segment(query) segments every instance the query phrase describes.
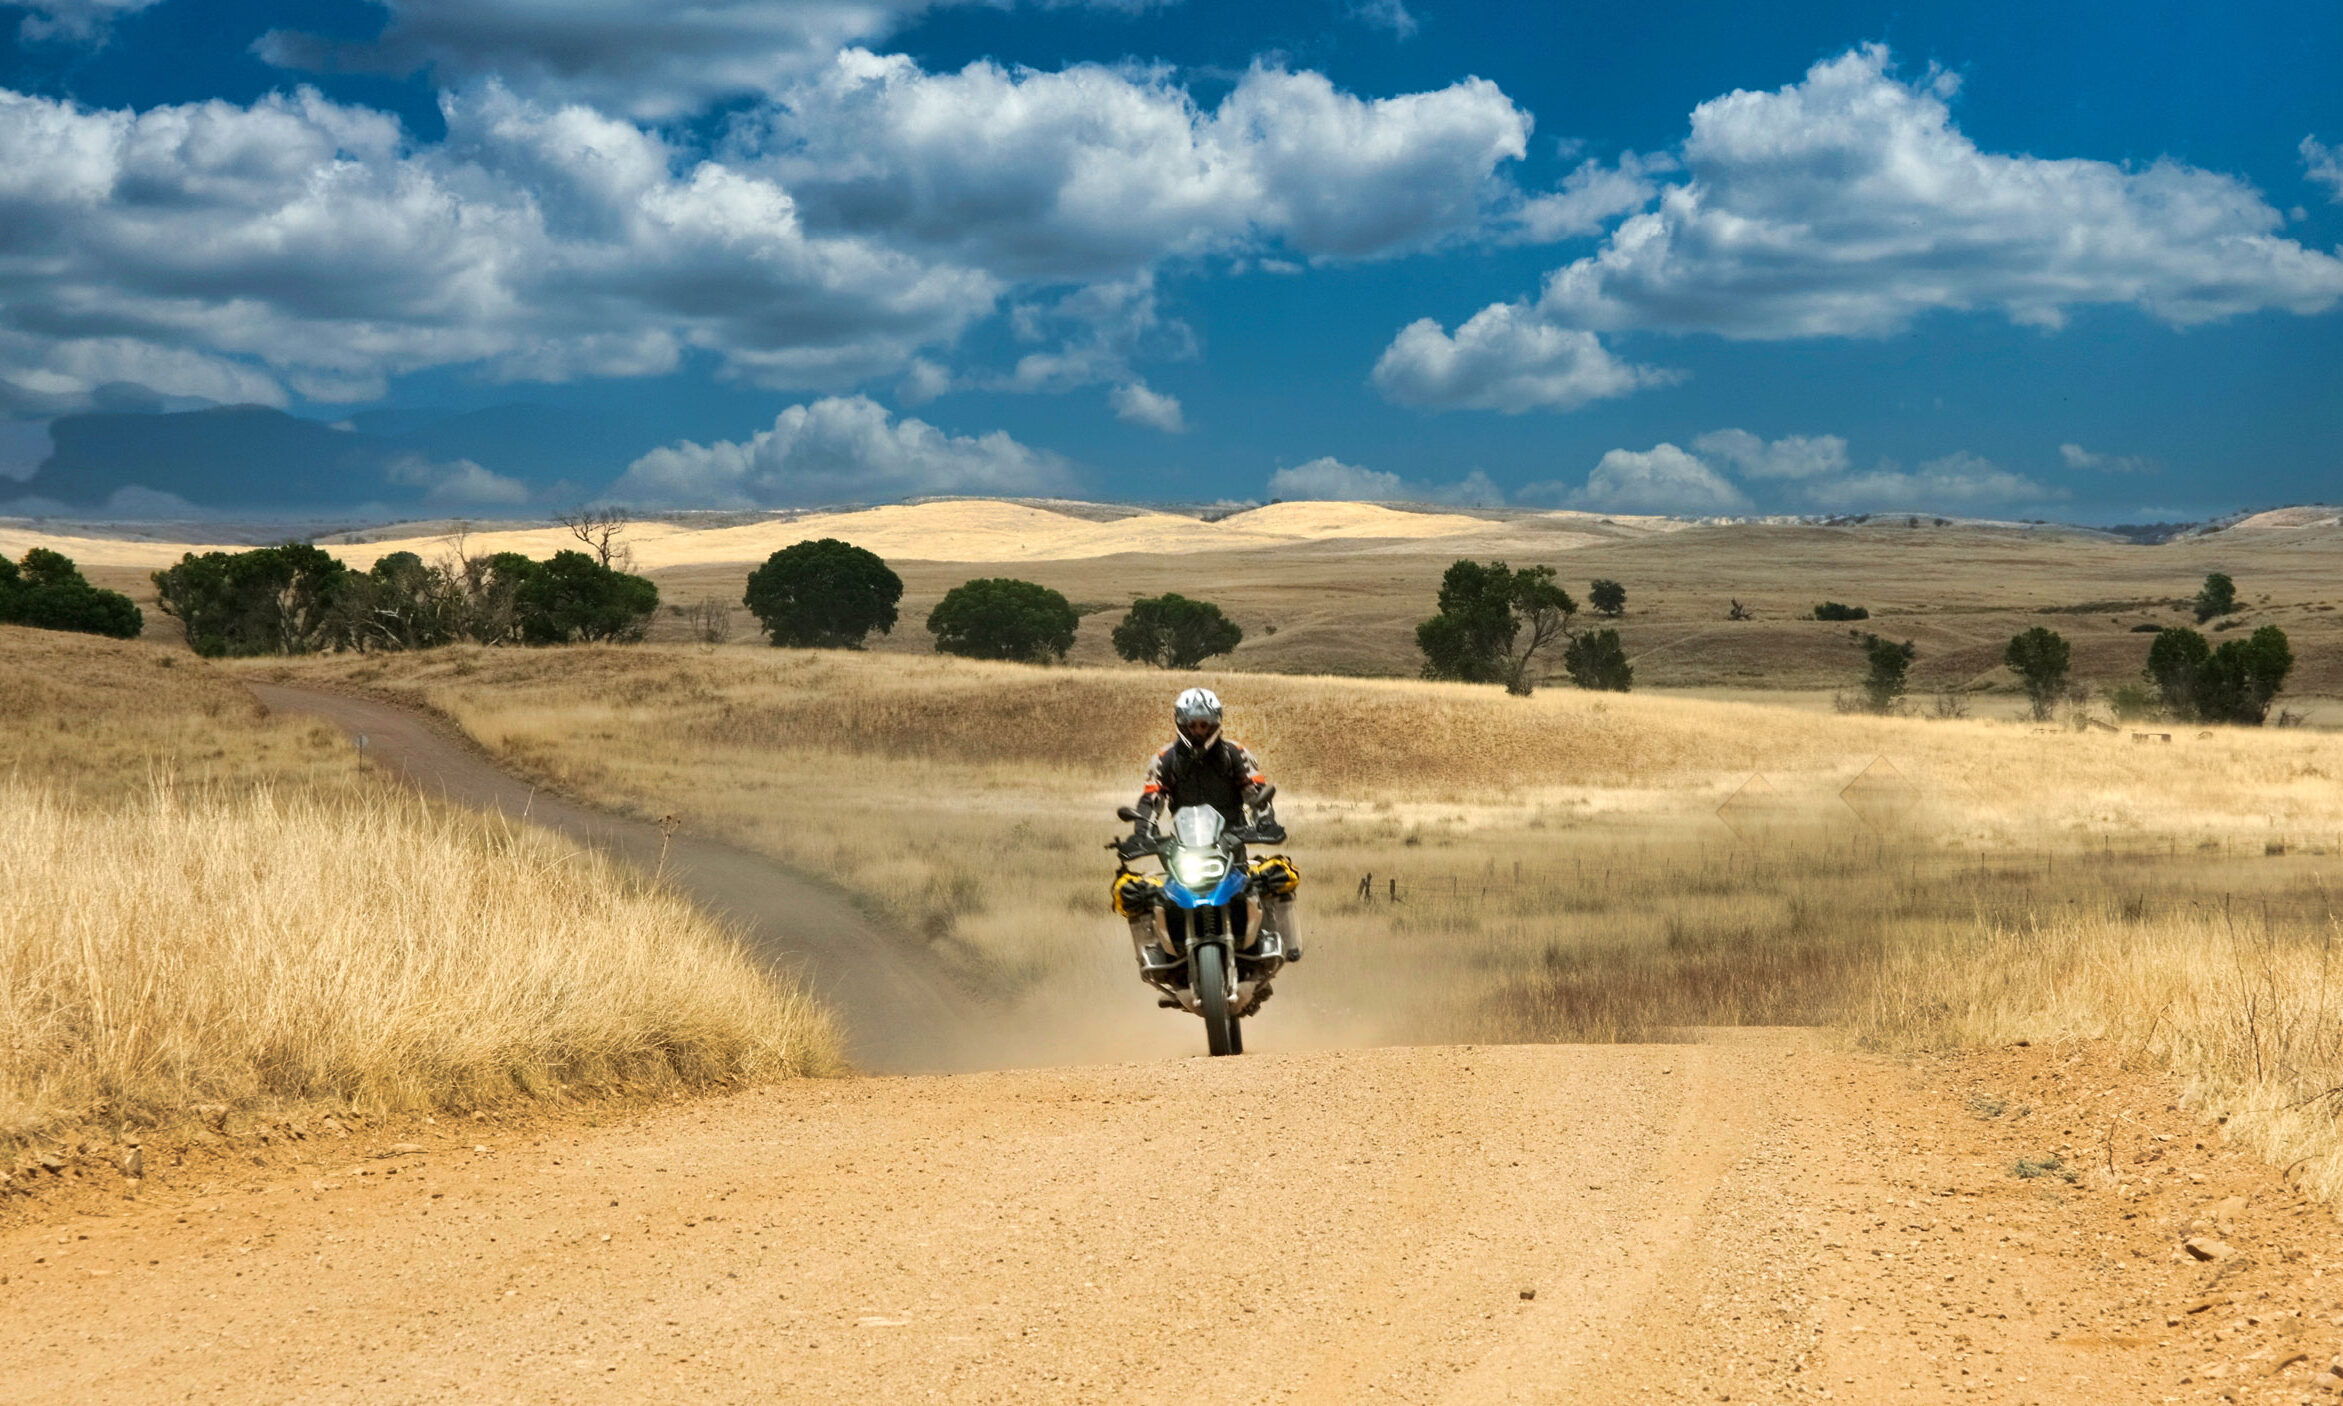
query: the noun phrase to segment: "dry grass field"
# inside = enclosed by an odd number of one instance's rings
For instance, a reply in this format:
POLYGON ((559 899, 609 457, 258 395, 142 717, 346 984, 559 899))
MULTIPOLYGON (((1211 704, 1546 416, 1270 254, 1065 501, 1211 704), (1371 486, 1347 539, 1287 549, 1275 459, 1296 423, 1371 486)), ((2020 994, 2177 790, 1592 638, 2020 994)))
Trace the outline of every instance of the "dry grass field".
MULTIPOLYGON (((2323 965, 2338 934, 2329 886, 2343 842, 2343 738, 2312 730, 2186 730, 2169 743, 2003 722, 1843 717, 1764 705, 1548 690, 1527 701, 1446 684, 1215 674, 1236 734, 1265 755, 1307 880, 1301 913, 1313 953, 1257 1024, 1263 1048, 1383 1041, 1641 1039, 1709 1023, 1828 1023, 1882 1048, 1942 1047, 2011 1040, 2104 1039, 2183 1077, 2233 1129, 2296 1161, 2328 1192, 2343 1186, 2332 1112, 2318 1095, 2343 1083, 2343 1052, 2320 1019, 2334 1002, 2323 965)), ((1127 942, 1103 903, 1111 815, 1163 733, 1172 680, 1153 673, 735 647, 646 646, 541 652, 475 650, 246 666, 397 694, 438 708, 515 765, 566 790, 719 834, 835 878, 914 931, 979 995, 1035 1019, 1097 1026, 1087 1057, 1115 1059, 1194 1043, 1186 1022, 1154 1012, 1128 970, 1127 942)))
MULTIPOLYGON (((684 640, 689 607, 705 599, 737 608, 746 572, 772 551, 809 536, 838 535, 884 555, 907 582, 900 627, 872 644, 878 652, 927 653, 926 614, 948 588, 974 576, 1015 575, 1055 587, 1086 612, 1073 660, 1114 668, 1108 632, 1131 598, 1172 589, 1221 602, 1248 633, 1228 665, 1244 672, 1407 677, 1417 669, 1412 627, 1428 615, 1441 572, 1458 557, 1552 564, 1581 597, 1592 578, 1619 579, 1630 595, 1618 625, 1642 689, 1827 691, 1849 686, 1863 669, 1847 627, 1803 618, 1824 598, 1867 606, 1867 628, 1917 643, 1916 690, 1974 689, 1980 715, 2016 708, 2000 649, 2014 632, 2046 623, 2073 641, 2077 681, 2094 688, 2136 679, 2148 643, 2139 626, 2189 623, 2183 604, 2210 570, 2230 572, 2249 608, 2229 628, 2280 624, 2301 658, 2286 701, 2328 725, 2343 721, 2343 532, 2331 513, 2275 514, 2219 532, 2146 547, 2067 527, 1958 524, 1897 517, 1840 525, 1746 523, 1710 525, 1576 513, 1413 511, 1363 504, 1282 503, 1214 520, 1104 505, 945 501, 840 513, 769 516, 698 526, 648 521, 631 530, 637 566, 658 582, 668 605, 653 638, 684 640), (1754 620, 1726 620, 1733 599, 1751 608, 1754 620)), ((0 522, 0 552, 47 544, 78 559, 98 584, 128 592, 148 609, 150 637, 176 639, 176 625, 156 611, 147 574, 191 546, 150 537, 69 537, 0 522)), ((394 549, 435 557, 447 550, 449 524, 407 525, 340 534, 325 545, 359 567, 394 549)), ((557 527, 475 530, 467 547, 546 554, 574 543, 557 527)), ((755 621, 735 608, 735 638, 753 638, 755 621)))
POLYGON ((363 772, 345 741, 320 725, 267 721, 234 676, 155 647, 0 627, 0 1030, 0 1147, 101 1133, 177 1129, 205 1106, 261 1116, 462 1108, 607 1090, 700 1086, 822 1070, 835 1064, 825 1018, 753 966, 718 925, 675 896, 549 835, 412 799, 363 772))

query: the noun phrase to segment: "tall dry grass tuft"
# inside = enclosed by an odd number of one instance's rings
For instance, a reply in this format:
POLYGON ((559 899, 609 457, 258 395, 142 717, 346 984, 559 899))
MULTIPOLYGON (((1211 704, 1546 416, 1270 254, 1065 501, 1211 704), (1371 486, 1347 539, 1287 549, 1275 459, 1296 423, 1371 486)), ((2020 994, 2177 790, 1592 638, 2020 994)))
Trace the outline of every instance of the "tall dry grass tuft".
POLYGON ((1982 924, 1934 943, 1900 949, 1872 972, 1849 1007, 1850 1024, 1863 1038, 1882 1046, 1955 1048, 2012 1042, 2106 1041, 2144 1066, 2176 1074, 2194 1106, 2327 1201, 2343 1199, 2343 925, 2300 906, 2231 902, 2134 920, 2119 914, 2063 914, 2035 921, 1982 924))
POLYGON ((99 802, 8 779, 0 787, 0 1048, 0 1137, 20 1138, 74 1123, 167 1126, 198 1101, 259 1108, 324 1103, 388 1110, 454 1109, 575 1090, 692 1087, 829 1070, 838 1062, 827 1021, 804 996, 768 980, 721 929, 682 900, 551 836, 384 791, 334 800, 295 790, 154 789, 130 803, 99 802))

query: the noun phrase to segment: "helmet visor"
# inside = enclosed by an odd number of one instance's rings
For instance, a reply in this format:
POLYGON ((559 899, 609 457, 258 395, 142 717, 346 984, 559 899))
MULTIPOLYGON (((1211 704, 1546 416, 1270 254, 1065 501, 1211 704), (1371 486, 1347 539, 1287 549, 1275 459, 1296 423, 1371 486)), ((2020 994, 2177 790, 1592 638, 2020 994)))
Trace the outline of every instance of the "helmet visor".
POLYGON ((1182 736, 1192 743, 1201 744, 1209 740, 1218 727, 1218 723, 1209 717, 1195 717, 1178 721, 1178 728, 1182 736))

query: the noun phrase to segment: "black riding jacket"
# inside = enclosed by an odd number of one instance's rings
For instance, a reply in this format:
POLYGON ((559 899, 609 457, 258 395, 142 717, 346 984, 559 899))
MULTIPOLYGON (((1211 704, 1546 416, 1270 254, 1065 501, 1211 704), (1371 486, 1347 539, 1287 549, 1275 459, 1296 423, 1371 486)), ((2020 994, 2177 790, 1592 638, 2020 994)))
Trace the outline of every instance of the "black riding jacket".
POLYGON ((1143 824, 1151 827, 1168 806, 1172 811, 1206 804, 1219 811, 1230 828, 1244 825, 1246 806, 1260 807, 1269 785, 1257 759, 1245 747, 1218 735, 1212 743, 1200 749, 1180 739, 1160 750, 1150 763, 1137 805, 1143 824))

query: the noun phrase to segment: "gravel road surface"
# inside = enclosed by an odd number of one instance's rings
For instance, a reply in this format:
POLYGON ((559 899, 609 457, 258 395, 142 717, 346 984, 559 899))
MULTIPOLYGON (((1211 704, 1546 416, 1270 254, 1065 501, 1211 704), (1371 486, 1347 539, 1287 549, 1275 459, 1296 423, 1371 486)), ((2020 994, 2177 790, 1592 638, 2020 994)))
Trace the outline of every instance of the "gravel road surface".
MULTIPOLYGON (((1423 1402, 1789 1401, 2062 1403, 2333 1400, 2343 1385, 2343 1234, 2265 1167, 2189 1120, 2166 1085, 2079 1048, 2010 1050, 1913 1065, 1834 1052, 1807 1031, 1723 1031, 1689 1045, 1395 1048, 802 1082, 640 1112, 449 1120, 399 1128, 243 1125, 132 1186, 97 1181, 0 1231, 0 1401, 1423 1402)), ((967 1058, 940 994, 838 895, 741 852, 678 837, 667 866, 805 969, 865 1040, 861 1058, 902 1067, 967 1058)), ((537 796, 398 710, 336 698, 327 712, 368 735, 370 753, 468 804, 493 804, 655 861, 657 831, 537 796)))

